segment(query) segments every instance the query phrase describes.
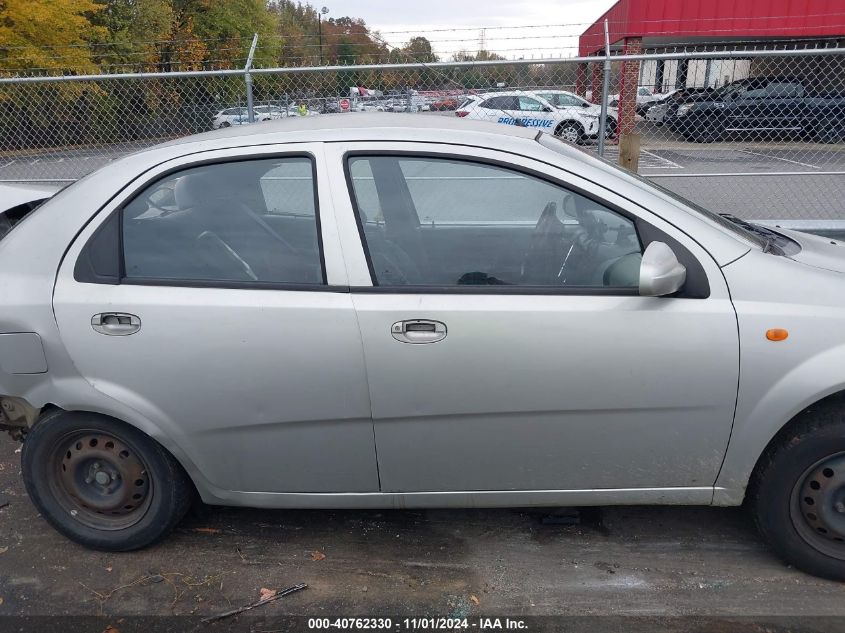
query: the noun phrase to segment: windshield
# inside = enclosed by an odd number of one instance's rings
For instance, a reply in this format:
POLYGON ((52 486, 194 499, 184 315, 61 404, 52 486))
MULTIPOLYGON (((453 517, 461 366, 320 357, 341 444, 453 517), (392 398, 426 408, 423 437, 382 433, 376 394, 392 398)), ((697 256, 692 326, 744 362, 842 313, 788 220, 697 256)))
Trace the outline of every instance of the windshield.
MULTIPOLYGON (((741 221, 737 222, 734 216, 726 216, 707 209, 662 186, 647 178, 624 168, 602 157, 590 155, 615 171, 620 172, 641 182, 648 188, 656 190, 688 209, 715 223, 724 229, 765 250, 770 240, 770 236, 758 230, 758 226, 741 221)), ((545 147, 561 154, 570 155, 571 147, 564 141, 550 134, 540 132, 536 140, 545 147)))

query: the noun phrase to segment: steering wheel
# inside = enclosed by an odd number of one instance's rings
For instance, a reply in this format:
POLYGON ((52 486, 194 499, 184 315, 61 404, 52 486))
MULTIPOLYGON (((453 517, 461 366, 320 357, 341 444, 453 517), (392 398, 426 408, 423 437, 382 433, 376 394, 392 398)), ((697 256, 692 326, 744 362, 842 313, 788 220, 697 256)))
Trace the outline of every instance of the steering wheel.
POLYGON ((197 242, 204 242, 212 245, 223 253, 232 261, 237 264, 243 273, 252 281, 259 281, 258 277, 247 262, 232 248, 216 234, 207 230, 199 234, 196 239, 197 242))

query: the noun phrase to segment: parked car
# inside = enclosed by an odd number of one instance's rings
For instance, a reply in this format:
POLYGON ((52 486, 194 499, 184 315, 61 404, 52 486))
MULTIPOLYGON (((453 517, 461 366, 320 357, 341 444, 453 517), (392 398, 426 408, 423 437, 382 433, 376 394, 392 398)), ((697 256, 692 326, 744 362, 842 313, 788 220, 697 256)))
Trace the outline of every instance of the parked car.
POLYGON ((797 134, 826 143, 845 141, 845 96, 840 93, 822 93, 814 91, 804 80, 792 77, 771 76, 745 79, 728 84, 717 90, 706 100, 682 104, 666 122, 671 128, 688 140, 696 142, 715 142, 735 134, 769 137, 787 134, 797 134))
POLYGON ((278 106, 264 105, 254 107, 254 116, 257 121, 264 121, 280 119, 288 117, 288 112, 284 109, 278 106))
POLYGON ((644 118, 648 121, 655 123, 658 127, 663 125, 667 117, 672 117, 681 103, 689 103, 706 100, 716 90, 712 88, 688 88, 682 90, 674 91, 667 96, 655 102, 646 110, 644 118))
POLYGON ((460 96, 448 96, 433 102, 430 106, 430 110, 435 111, 447 111, 456 110, 464 98, 460 96))
POLYGON ((248 112, 246 107, 236 107, 222 110, 214 116, 211 123, 212 129, 216 129, 249 124, 248 112))
POLYGON ((21 469, 29 497, 45 520, 74 541, 103 550, 129 550, 150 544, 174 528, 197 493, 205 503, 273 508, 383 508, 638 504, 748 505, 765 540, 787 561, 814 574, 845 580, 845 343, 845 250, 835 241, 718 216, 538 130, 440 117, 365 114, 270 122, 237 135, 214 133, 180 139, 112 162, 43 203, 0 240, 0 407, 3 428, 23 441, 21 469))
POLYGON ((360 101, 356 110, 363 112, 382 112, 391 111, 387 108, 392 107, 392 103, 388 100, 380 99, 371 99, 373 100, 360 101))
MULTIPOLYGON (((637 88, 636 99, 636 110, 637 114, 644 115, 648 108, 655 102, 661 98, 667 96, 669 93, 661 95, 653 93, 648 87, 641 86, 637 88)), ((620 94, 613 94, 608 97, 610 107, 617 108, 619 107, 620 94)))
POLYGON ((572 143, 584 143, 588 138, 597 138, 599 130, 599 115, 585 108, 574 108, 558 109, 536 92, 524 91, 508 91, 483 94, 467 100, 455 113, 456 117, 494 122, 517 126, 536 128, 550 132, 572 143))
MULTIPOLYGON (((601 105, 593 104, 573 93, 566 91, 554 91, 538 90, 537 94, 544 99, 557 108, 561 110, 567 111, 571 108, 580 109, 580 112, 596 116, 600 118, 601 114, 601 105)), ((618 110, 615 108, 607 108, 607 114, 606 137, 611 137, 615 136, 618 125, 618 110)))
MULTIPOLYGON (((231 108, 218 112, 212 120, 212 129, 216 129, 249 124, 249 119, 248 108, 244 107, 231 108)), ((275 106, 263 106, 254 106, 253 111, 254 122, 261 122, 285 117, 284 111, 275 106)))

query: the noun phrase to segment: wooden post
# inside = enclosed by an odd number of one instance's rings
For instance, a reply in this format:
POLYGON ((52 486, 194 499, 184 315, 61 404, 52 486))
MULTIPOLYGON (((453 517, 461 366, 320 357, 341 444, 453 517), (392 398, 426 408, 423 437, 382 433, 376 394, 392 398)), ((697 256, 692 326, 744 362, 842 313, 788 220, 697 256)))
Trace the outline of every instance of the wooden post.
POLYGON ((637 172, 640 152, 640 148, 641 134, 632 132, 624 134, 620 137, 619 146, 619 165, 633 172, 637 172))

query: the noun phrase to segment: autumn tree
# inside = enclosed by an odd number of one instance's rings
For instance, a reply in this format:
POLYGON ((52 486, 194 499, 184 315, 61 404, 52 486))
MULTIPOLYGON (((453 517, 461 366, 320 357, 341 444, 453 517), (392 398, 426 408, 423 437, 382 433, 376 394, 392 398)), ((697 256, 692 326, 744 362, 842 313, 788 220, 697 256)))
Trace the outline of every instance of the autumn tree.
POLYGON ((97 70, 88 44, 104 32, 103 28, 92 24, 90 17, 96 14, 103 8, 93 0, 3 0, 0 4, 0 68, 12 70, 48 71, 52 70, 71 71, 78 73, 91 73, 97 70))

